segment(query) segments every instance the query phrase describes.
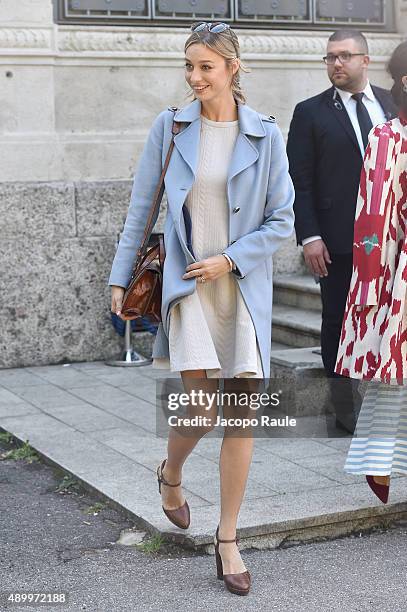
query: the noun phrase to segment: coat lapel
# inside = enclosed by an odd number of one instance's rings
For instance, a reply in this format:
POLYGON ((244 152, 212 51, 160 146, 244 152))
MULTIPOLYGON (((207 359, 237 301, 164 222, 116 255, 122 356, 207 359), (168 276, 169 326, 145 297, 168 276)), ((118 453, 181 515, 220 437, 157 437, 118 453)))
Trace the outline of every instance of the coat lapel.
POLYGON ((256 162, 259 157, 259 153, 257 148, 251 140, 251 137, 264 137, 266 133, 263 125, 258 113, 246 105, 238 104, 239 134, 233 152, 228 172, 228 185, 233 178, 237 175, 256 162))
POLYGON ((360 153, 360 150, 357 138, 355 132, 348 114, 342 101, 338 93, 336 99, 336 103, 333 98, 335 89, 334 87, 327 91, 327 105, 332 111, 335 117, 339 122, 351 140, 354 145, 360 153))
POLYGON ((227 180, 228 186, 233 178, 258 160, 259 154, 257 150, 244 133, 239 132, 232 155, 228 172, 228 178, 227 180))
POLYGON ((174 160, 170 177, 168 177, 166 187, 168 202, 178 233, 184 244, 185 249, 187 249, 187 237, 184 219, 182 213, 185 199, 193 184, 196 176, 199 159, 200 133, 200 102, 196 100, 189 105, 175 113, 175 120, 181 122, 181 130, 174 138, 174 155, 176 151, 179 155, 177 160, 174 160))
MULTIPOLYGON (((181 167, 174 164, 173 173, 173 178, 167 188, 168 201, 179 235, 183 242, 185 250, 188 251, 188 237, 184 217, 182 213, 185 200, 196 178, 199 164, 201 123, 201 104, 200 100, 195 100, 187 106, 176 113, 174 119, 182 124, 181 130, 174 138, 174 145, 183 163, 181 167)), ((259 157, 259 151, 251 139, 264 137, 266 132, 259 114, 246 105, 238 104, 239 133, 236 141, 228 171, 227 185, 229 194, 229 186, 234 177, 256 162, 259 157)))
MULTIPOLYGON (((201 121, 201 104, 200 100, 195 100, 175 114, 175 120, 183 124, 181 131, 174 139, 175 146, 190 172, 189 179, 177 185, 181 193, 175 204, 174 212, 177 219, 181 218, 182 207, 186 196, 195 181, 198 169, 200 145, 201 121)), ((239 133, 236 141, 228 171, 228 185, 234 177, 256 162, 259 156, 258 150, 251 140, 253 137, 257 138, 264 137, 266 133, 258 113, 246 105, 238 104, 239 133)))
MULTIPOLYGON (((258 113, 246 105, 238 104, 239 135, 236 142, 228 172, 228 181, 254 163, 259 157, 258 151, 248 137, 263 137, 266 133, 258 113)), ((197 172, 199 160, 200 135, 201 127, 201 104, 199 100, 195 100, 190 104, 176 113, 174 120, 189 124, 174 138, 175 145, 187 165, 191 171, 195 180, 197 172)))
POLYGON ((197 99, 186 107, 175 114, 175 120, 184 124, 179 134, 175 136, 174 141, 175 146, 191 171, 193 175, 193 179, 195 179, 199 161, 200 129, 201 125, 200 114, 201 103, 197 99))

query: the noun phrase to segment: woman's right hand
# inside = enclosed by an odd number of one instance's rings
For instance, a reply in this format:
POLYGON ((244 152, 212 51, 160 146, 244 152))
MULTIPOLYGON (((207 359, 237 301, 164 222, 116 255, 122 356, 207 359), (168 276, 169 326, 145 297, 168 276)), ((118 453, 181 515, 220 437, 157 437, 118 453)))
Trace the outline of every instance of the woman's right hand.
POLYGON ((123 297, 125 290, 123 287, 113 285, 112 287, 111 296, 111 311, 115 313, 116 315, 120 316, 121 312, 123 297))

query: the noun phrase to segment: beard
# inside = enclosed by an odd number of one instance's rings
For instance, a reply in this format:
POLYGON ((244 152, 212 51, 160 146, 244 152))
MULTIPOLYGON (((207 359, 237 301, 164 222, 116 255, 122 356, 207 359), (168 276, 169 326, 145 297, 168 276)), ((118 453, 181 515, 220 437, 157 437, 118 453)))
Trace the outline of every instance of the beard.
POLYGON ((354 79, 353 79, 349 76, 343 73, 344 74, 339 75, 335 73, 330 77, 330 79, 331 83, 336 87, 340 89, 346 89, 351 88, 354 83, 354 79))
POLYGON ((332 80, 335 81, 339 80, 340 81, 346 82, 350 80, 350 77, 344 73, 334 73, 332 76, 332 80))

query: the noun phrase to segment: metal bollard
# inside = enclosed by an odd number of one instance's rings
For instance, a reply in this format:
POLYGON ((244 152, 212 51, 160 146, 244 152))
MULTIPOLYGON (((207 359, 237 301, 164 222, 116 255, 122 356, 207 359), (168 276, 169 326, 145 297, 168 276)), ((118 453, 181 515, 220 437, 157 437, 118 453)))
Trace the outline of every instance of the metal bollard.
POLYGON ((135 351, 132 346, 131 333, 131 321, 127 320, 125 324, 124 348, 120 359, 107 361, 105 365, 127 367, 148 365, 152 363, 153 359, 151 358, 144 357, 135 351))

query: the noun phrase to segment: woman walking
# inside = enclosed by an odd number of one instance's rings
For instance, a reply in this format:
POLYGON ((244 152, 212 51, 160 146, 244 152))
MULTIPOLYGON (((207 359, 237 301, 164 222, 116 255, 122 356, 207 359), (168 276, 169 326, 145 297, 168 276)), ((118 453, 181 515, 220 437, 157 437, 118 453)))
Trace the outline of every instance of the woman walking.
MULTIPOLYGON (((171 138, 173 119, 181 124, 181 130, 174 138, 175 144, 165 178, 168 207, 164 230, 166 253, 163 275, 162 316, 153 348, 153 366, 180 372, 185 390, 216 391, 219 378, 259 379, 269 377, 270 365, 272 286, 272 255, 293 230, 293 192, 283 138, 273 118, 265 116, 248 107, 238 78, 242 69, 238 38, 229 25, 217 22, 195 24, 185 44, 185 78, 193 93, 193 102, 176 112, 171 108, 160 113, 154 122, 140 160, 134 182, 128 215, 109 279, 112 290, 112 311, 120 314, 123 292, 131 275, 134 260, 171 138)), ((237 548, 236 527, 251 460, 253 443, 252 436, 238 435, 226 426, 220 456, 220 487, 221 509, 215 544, 218 575, 232 593, 244 595, 249 592, 251 579, 237 548)), ((181 490, 182 466, 200 438, 212 429, 217 415, 217 407, 190 405, 187 417, 204 413, 210 424, 187 434, 180 428, 170 428, 167 456, 156 469, 164 513, 174 525, 186 529, 190 522, 190 510, 181 490)), ((225 391, 234 383, 225 379, 225 391)))
POLYGON ((395 472, 407 473, 407 303, 406 299, 407 279, 407 42, 396 48, 389 62, 388 69, 394 81, 392 93, 399 110, 399 117, 376 127, 371 131, 362 172, 355 220, 353 273, 344 318, 336 366, 338 374, 369 381, 356 428, 356 434, 351 443, 344 470, 354 474, 365 474, 368 484, 381 501, 387 503, 391 474, 395 472))

